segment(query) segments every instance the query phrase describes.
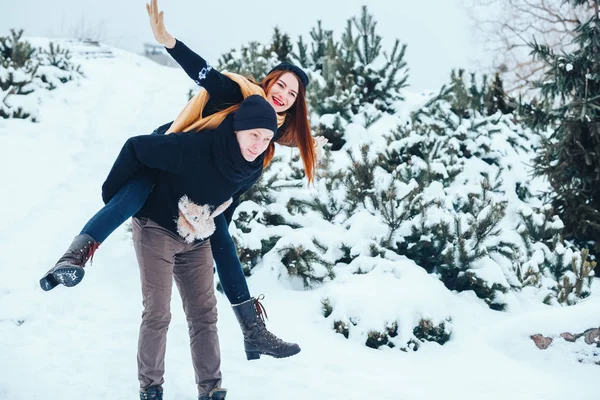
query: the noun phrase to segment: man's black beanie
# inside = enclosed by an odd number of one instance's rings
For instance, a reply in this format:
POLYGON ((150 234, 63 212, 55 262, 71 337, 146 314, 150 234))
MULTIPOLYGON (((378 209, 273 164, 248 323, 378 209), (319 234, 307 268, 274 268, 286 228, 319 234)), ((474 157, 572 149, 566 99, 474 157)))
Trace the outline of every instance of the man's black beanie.
POLYGON ((309 83, 309 79, 306 73, 302 69, 295 65, 289 62, 285 61, 279 64, 269 71, 267 75, 274 71, 281 70, 288 71, 293 73, 299 78, 305 89, 309 83))
POLYGON ((274 109, 261 95, 252 95, 244 99, 240 105, 240 108, 235 112, 234 117, 233 126, 235 131, 260 128, 271 130, 275 135, 277 132, 277 117, 274 109))

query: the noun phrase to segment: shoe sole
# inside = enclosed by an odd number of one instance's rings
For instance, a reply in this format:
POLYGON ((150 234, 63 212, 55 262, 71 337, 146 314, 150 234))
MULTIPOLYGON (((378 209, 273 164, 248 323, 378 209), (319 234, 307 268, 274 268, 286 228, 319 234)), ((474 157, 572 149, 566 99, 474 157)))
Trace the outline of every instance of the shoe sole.
POLYGON ((284 355, 276 355, 264 352, 254 351, 246 351, 247 361, 256 360, 260 359, 260 356, 263 355, 269 356, 277 359, 288 358, 293 356, 297 354, 302 350, 298 348, 298 350, 288 354, 284 355))
POLYGON ((50 274, 47 275, 40 280, 40 286, 44 291, 48 291, 61 284, 67 287, 71 287, 76 285, 83 279, 85 272, 83 268, 75 266, 65 266, 67 267, 60 268, 50 274))

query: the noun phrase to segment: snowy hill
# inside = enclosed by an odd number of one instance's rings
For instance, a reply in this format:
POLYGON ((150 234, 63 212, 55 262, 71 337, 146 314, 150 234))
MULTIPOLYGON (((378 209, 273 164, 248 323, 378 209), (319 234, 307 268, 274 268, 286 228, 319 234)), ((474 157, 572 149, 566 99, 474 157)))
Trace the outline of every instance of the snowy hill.
MULTIPOLYGON (((37 283, 42 274, 52 266, 91 215, 101 207, 100 186, 126 138, 145 133, 174 118, 186 102, 186 94, 193 84, 181 70, 161 66, 144 57, 110 48, 113 57, 86 58, 83 49, 74 60, 81 64, 86 77, 40 96, 39 122, 0 119, 0 165, 2 172, 0 263, 0 400, 51 399, 137 399, 136 357, 138 330, 142 310, 138 269, 129 233, 124 225, 101 245, 80 286, 43 292, 37 283)), ((575 396, 583 400, 597 398, 596 379, 600 371, 597 347, 557 340, 546 350, 539 350, 529 337, 537 333, 555 337, 564 332, 578 333, 600 325, 600 283, 595 279, 592 296, 574 307, 550 307, 528 295, 512 295, 508 312, 493 311, 470 292, 454 293, 412 261, 400 256, 397 261, 387 261, 363 275, 348 274, 309 291, 280 276, 267 260, 255 267, 248 283, 253 294, 265 293, 269 328, 283 339, 300 343, 303 352, 291 359, 246 361, 240 330, 225 296, 218 293, 219 321, 223 376, 229 399, 296 400, 311 398, 349 400, 486 399, 561 400, 575 396), (400 314, 405 321, 426 317, 441 321, 450 316, 451 339, 447 344, 427 343, 414 353, 384 346, 376 350, 364 346, 366 331, 354 333, 348 339, 332 330, 331 319, 323 318, 322 298, 351 299, 336 306, 334 313, 361 315, 361 326, 369 327, 400 314)), ((173 318, 168 335, 165 399, 196 399, 186 323, 177 293, 172 300, 173 318)), ((410 337, 412 326, 398 326, 398 335, 410 337)), ((408 109, 423 100, 418 96, 409 96, 408 109)))

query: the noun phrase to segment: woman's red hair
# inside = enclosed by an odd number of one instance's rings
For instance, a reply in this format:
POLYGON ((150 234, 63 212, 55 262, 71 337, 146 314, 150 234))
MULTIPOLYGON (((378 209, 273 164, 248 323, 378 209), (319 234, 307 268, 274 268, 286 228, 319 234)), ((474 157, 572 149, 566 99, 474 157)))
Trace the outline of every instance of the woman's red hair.
MULTIPOLYGON (((299 90, 295 101, 291 108, 286 111, 286 119, 284 124, 281 129, 284 129, 282 136, 276 140, 279 144, 290 147, 298 147, 308 181, 310 184, 314 179, 316 159, 314 140, 311 133, 306 102, 306 90, 303 84, 297 76, 290 71, 280 70, 276 70, 267 75, 260 85, 267 94, 280 77, 286 73, 290 72, 295 76, 299 84, 299 90)), ((274 155, 274 146, 272 143, 265 152, 264 166, 266 166, 271 162, 274 155)))

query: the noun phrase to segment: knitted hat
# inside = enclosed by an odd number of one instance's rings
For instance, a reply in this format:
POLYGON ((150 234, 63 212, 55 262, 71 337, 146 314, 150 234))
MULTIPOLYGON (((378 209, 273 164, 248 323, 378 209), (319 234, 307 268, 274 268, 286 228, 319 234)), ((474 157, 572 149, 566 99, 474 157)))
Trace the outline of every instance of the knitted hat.
POLYGON ((252 95, 244 99, 240 105, 240 108, 235 112, 234 117, 233 126, 235 131, 260 128, 271 130, 275 134, 277 131, 277 120, 275 110, 264 98, 259 95, 252 95))
POLYGON ((289 62, 285 61, 279 64, 272 69, 269 74, 274 71, 280 70, 287 71, 294 73, 298 77, 305 88, 308 87, 309 79, 306 73, 302 69, 295 65, 289 62))

